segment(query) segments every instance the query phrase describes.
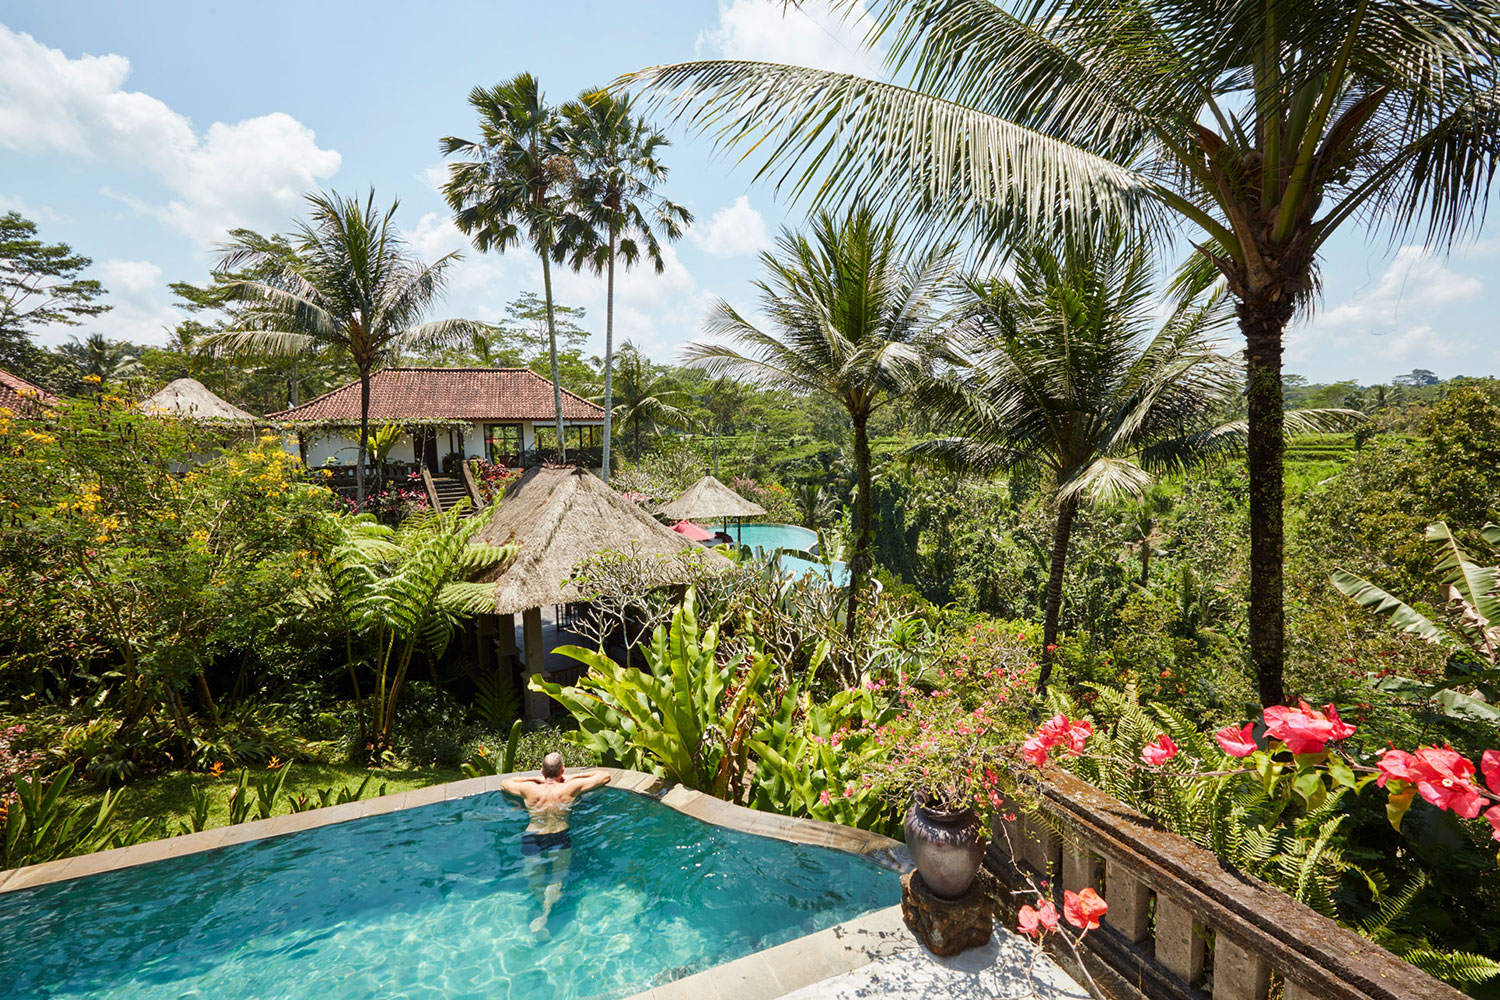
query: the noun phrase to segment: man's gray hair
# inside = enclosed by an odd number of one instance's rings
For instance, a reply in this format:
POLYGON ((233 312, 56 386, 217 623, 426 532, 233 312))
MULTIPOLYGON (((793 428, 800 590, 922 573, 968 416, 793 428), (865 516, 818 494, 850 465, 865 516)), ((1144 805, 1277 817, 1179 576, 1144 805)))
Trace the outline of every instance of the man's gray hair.
POLYGON ((560 776, 564 769, 564 758, 559 752, 553 752, 546 755, 542 762, 541 769, 544 778, 555 778, 560 776))

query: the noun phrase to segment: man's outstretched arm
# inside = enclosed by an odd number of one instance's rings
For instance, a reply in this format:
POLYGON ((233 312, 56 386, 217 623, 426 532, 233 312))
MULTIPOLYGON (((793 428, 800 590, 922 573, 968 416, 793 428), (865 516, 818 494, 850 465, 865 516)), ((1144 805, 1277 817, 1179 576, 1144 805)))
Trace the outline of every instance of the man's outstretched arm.
POLYGON ((502 792, 525 798, 525 787, 539 783, 539 779, 528 777, 508 777, 502 781, 500 788, 502 792))
POLYGON ((609 773, 604 771, 593 771, 576 776, 571 780, 577 783, 577 792, 585 792, 609 784, 611 777, 609 773))

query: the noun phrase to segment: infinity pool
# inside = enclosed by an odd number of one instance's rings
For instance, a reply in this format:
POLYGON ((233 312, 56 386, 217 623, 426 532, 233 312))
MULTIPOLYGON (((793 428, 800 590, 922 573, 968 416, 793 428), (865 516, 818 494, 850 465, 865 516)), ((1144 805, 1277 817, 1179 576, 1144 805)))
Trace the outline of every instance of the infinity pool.
POLYGON ((544 933, 531 932, 540 894, 527 880, 520 851, 524 812, 497 793, 405 810, 84 878, 0 895, 0 979, 5 996, 118 1000, 167 997, 212 1000, 325 1000, 353 998, 619 998, 895 903, 900 890, 896 875, 856 855, 763 838, 703 823, 637 794, 608 788, 584 797, 573 813, 571 871, 544 933))
MULTIPOLYGON (((753 549, 757 554, 765 555, 780 549, 794 549, 816 554, 819 543, 817 532, 795 525, 776 523, 753 523, 736 526, 731 523, 724 529, 740 543, 753 549)), ((805 558, 783 554, 780 558, 781 567, 797 576, 810 572, 825 577, 829 576, 827 568, 815 558, 805 558)), ((844 562, 833 562, 833 582, 843 587, 848 581, 848 571, 844 562)))

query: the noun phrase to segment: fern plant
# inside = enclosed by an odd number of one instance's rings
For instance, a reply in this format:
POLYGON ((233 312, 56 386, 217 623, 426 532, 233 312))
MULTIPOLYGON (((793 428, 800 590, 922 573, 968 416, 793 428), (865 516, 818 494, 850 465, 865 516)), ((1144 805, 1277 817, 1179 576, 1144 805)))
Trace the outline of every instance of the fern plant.
POLYGON ((300 597, 304 603, 326 606, 345 625, 349 671, 359 708, 361 731, 368 759, 377 764, 390 754, 397 703, 416 649, 424 645, 437 657, 444 651, 461 619, 491 609, 493 586, 471 582, 480 571, 507 563, 519 549, 516 545, 495 546, 472 541, 486 523, 482 518, 464 518, 468 502, 464 499, 445 512, 414 512, 395 530, 378 524, 368 515, 329 515, 318 534, 325 542, 316 558, 319 571, 300 597), (366 640, 373 652, 367 659, 375 680, 367 698, 360 690, 357 667, 365 660, 356 653, 355 639, 366 640))
MULTIPOLYGON (((1221 773, 1224 755, 1195 721, 1166 705, 1141 705, 1133 686, 1123 690, 1093 686, 1097 696, 1090 708, 1098 724, 1086 755, 1060 759, 1069 770, 1251 876, 1259 878, 1327 916, 1339 918, 1339 892, 1348 878, 1355 878, 1378 899, 1382 882, 1346 857, 1341 802, 1348 789, 1338 785, 1314 799, 1315 807, 1304 808, 1284 781, 1269 793, 1257 774, 1221 773), (1168 766, 1149 768, 1138 766, 1142 749, 1164 731, 1180 749, 1168 766)), ((1049 695, 1050 709, 1072 717, 1081 714, 1070 696, 1060 692, 1049 695)))

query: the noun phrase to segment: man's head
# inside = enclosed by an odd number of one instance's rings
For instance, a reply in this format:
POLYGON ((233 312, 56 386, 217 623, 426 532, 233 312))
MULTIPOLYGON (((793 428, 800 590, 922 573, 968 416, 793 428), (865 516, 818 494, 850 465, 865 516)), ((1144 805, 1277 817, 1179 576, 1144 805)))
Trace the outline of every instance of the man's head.
POLYGON ((564 760, 561 754, 557 752, 551 752, 543 759, 541 767, 542 776, 546 779, 555 780, 562 776, 564 769, 564 760))

